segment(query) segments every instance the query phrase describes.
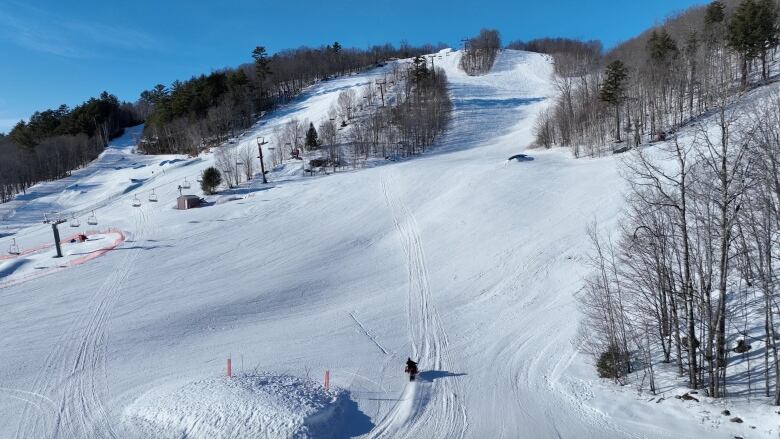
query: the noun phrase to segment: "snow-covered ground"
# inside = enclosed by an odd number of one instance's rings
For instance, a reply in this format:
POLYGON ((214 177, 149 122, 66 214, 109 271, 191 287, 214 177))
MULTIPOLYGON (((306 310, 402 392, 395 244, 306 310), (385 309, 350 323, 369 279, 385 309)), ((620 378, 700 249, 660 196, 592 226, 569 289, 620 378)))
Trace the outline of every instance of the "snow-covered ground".
MULTIPOLYGON (((45 210, 87 215, 94 210, 102 228, 120 229, 128 239, 115 249, 84 263, 0 288, 0 437, 146 437, 183 429, 212 437, 240 437, 250 431, 271 437, 315 434, 300 428, 313 413, 320 430, 343 436, 403 438, 502 437, 690 437, 777 436, 777 426, 762 418, 760 429, 748 415, 742 425, 714 421, 722 415, 669 396, 663 402, 617 389, 595 378, 593 367, 574 345, 578 320, 574 295, 580 287, 589 246, 584 229, 595 220, 605 229, 614 227, 621 209, 623 184, 615 158, 573 160, 565 151, 526 151, 534 161, 506 161, 529 146, 534 117, 554 93, 550 60, 538 54, 504 50, 490 75, 470 78, 457 69, 458 52, 443 52, 435 64, 448 72, 455 109, 451 126, 432 152, 414 160, 321 177, 274 180, 267 186, 255 183, 202 208, 184 211, 173 210, 178 188, 187 177, 197 194, 195 178, 214 157, 140 157, 130 153, 132 131, 90 166, 63 182, 46 183, 3 209, 0 248, 7 248, 12 237, 29 249, 50 241, 50 227, 39 223, 45 210), (338 404, 303 378, 285 400, 285 390, 253 381, 257 369, 281 377, 298 376, 319 380, 328 369, 338 404), (422 372, 417 383, 408 383, 402 371, 407 356, 419 360, 422 372), (221 378, 229 356, 239 377, 234 382, 221 378), (245 430, 236 430, 235 410, 245 414, 245 430), (329 416, 336 406, 348 412, 347 417, 329 416), (147 202, 153 188, 159 202, 147 202)), ((380 70, 317 84, 290 106, 269 116, 241 141, 250 142, 292 117, 319 122, 341 90, 371 81, 380 70)))
POLYGON ((165 390, 156 389, 145 394, 125 410, 125 420, 133 427, 143 432, 145 437, 181 437, 206 439, 225 436, 235 438, 282 437, 342 437, 353 431, 354 427, 367 426, 370 422, 367 417, 356 410, 354 402, 350 402, 344 391, 334 390, 327 391, 319 383, 290 376, 278 376, 271 374, 250 374, 241 376, 213 378, 185 384, 178 388, 165 390))

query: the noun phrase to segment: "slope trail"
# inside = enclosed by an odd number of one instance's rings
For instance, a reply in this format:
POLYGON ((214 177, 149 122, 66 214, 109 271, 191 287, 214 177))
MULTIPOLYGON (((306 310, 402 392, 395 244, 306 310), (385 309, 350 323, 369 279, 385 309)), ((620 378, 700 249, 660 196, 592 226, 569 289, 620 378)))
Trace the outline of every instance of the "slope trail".
POLYGON ((400 398, 377 424, 369 436, 374 438, 393 437, 419 437, 421 427, 425 427, 430 437, 461 438, 465 436, 468 425, 466 410, 463 401, 464 391, 461 381, 456 378, 435 379, 435 375, 446 372, 452 362, 448 352, 447 336, 431 296, 431 290, 422 242, 414 215, 393 191, 390 179, 384 174, 381 180, 381 186, 386 202, 392 213, 394 222, 407 263, 408 272, 407 323, 413 355, 432 378, 426 380, 426 372, 421 373, 417 381, 406 385, 400 398))
MULTIPOLYGON (((43 412, 43 416, 35 417, 31 404, 26 405, 14 436, 19 439, 30 437, 62 438, 83 438, 88 437, 117 438, 104 401, 109 393, 106 364, 107 355, 108 325, 111 312, 120 296, 121 288, 131 273, 141 250, 138 246, 125 249, 124 255, 91 298, 84 311, 78 314, 69 328, 58 341, 55 348, 46 358, 35 380, 33 393, 44 396, 48 399, 58 401, 52 410, 43 412)), ((148 214, 141 207, 134 218, 135 228, 131 241, 139 242, 148 227, 148 214)))

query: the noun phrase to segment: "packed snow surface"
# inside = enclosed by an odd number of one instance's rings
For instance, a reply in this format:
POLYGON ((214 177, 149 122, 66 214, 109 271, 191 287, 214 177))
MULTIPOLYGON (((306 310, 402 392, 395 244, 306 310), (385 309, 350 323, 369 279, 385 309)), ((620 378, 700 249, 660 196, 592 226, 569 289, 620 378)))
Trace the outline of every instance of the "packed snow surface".
MULTIPOLYGON (((591 360, 576 349, 578 314, 575 295, 581 286, 589 250, 585 226, 594 221, 607 230, 616 226, 625 188, 616 158, 574 160, 564 151, 529 150, 535 116, 551 102, 553 69, 547 56, 503 50, 490 74, 470 78, 458 69, 459 52, 442 51, 434 62, 447 72, 455 108, 449 129, 430 152, 420 158, 321 177, 302 177, 291 162, 270 173, 268 186, 257 182, 212 198, 206 207, 184 211, 173 210, 179 187, 187 178, 195 195, 198 172, 213 163, 213 155, 149 157, 132 154, 133 129, 92 164, 64 181, 42 184, 0 210, 0 248, 7 248, 13 237, 27 249, 50 242, 50 227, 40 224, 42 212, 54 210, 86 215, 94 210, 101 226, 123 231, 128 240, 99 258, 0 288, 0 437, 23 438, 150 437, 133 419, 144 419, 164 438, 181 429, 213 437, 238 437, 276 425, 292 422, 284 435, 304 425, 310 409, 327 411, 325 395, 309 387, 295 388, 289 400, 254 381, 223 380, 226 357, 232 357, 238 375, 261 370, 319 380, 329 369, 332 385, 344 389, 355 405, 346 430, 329 429, 334 435, 397 438, 485 438, 746 437, 778 435, 777 422, 770 410, 760 419, 744 416, 745 424, 728 424, 717 411, 669 396, 660 403, 648 395, 621 391, 595 378, 591 360), (407 356, 420 361, 419 381, 409 384, 402 370, 407 356), (518 153, 527 153, 533 160, 507 161, 518 153), (249 420, 244 429, 236 427, 237 415, 249 420), (295 392, 313 392, 305 404, 295 392), (153 189, 159 202, 147 201, 153 189)), ((316 84, 290 105, 263 118, 238 144, 251 144, 291 117, 320 122, 340 91, 367 84, 390 67, 316 84)))

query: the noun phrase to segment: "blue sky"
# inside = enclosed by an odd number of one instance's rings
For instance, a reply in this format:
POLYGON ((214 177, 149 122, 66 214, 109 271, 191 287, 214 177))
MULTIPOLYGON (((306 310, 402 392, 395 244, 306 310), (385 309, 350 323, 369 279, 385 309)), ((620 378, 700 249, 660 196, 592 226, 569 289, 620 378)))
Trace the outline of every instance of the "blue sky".
POLYGON ((450 1, 434 0, 337 0, 327 1, 299 0, 198 2, 194 0, 137 0, 125 2, 83 0, 77 1, 32 1, 0 0, 0 132, 7 132, 16 121, 27 118, 33 111, 56 107, 61 104, 74 105, 107 89, 123 100, 134 101, 143 89, 249 61, 252 47, 264 44, 270 52, 303 45, 317 46, 336 41, 345 46, 365 47, 369 45, 406 40, 413 44, 445 42, 452 45, 486 27, 498 28, 504 41, 550 36, 600 39, 608 46, 632 36, 673 13, 703 2, 688 0, 555 0, 535 1, 513 0, 450 1))

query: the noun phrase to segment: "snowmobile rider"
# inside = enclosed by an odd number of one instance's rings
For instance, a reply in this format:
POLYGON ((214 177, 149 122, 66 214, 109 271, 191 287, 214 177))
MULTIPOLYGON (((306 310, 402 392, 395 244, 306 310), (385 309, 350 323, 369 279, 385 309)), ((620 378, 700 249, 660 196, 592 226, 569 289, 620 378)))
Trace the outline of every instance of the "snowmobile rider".
POLYGON ((408 373, 416 373, 417 371, 417 363, 412 360, 408 357, 406 364, 406 369, 404 370, 408 373))

